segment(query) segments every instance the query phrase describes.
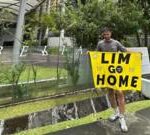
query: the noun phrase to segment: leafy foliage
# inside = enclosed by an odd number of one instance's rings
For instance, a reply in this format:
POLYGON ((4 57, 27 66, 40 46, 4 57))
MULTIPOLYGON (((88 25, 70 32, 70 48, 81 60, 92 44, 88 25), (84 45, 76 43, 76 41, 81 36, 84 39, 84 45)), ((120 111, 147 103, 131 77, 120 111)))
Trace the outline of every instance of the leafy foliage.
POLYGON ((103 1, 95 0, 89 1, 86 1, 86 4, 81 4, 79 1, 77 7, 72 6, 69 2, 66 5, 65 14, 62 14, 60 10, 54 10, 50 12, 50 15, 48 15, 43 18, 43 24, 50 26, 51 30, 58 30, 58 31, 63 28, 66 32, 65 34, 75 38, 78 46, 94 49, 100 36, 100 31, 103 27, 107 26, 112 28, 114 37, 119 40, 125 39, 125 36, 129 34, 134 34, 139 30, 141 26, 141 22, 143 15, 143 11, 138 9, 140 8, 136 5, 136 4, 129 1, 121 5, 108 0, 109 1, 103 1), (44 22, 47 22, 47 24, 45 23, 44 22))
POLYGON ((1 15, 0 21, 0 25, 4 23, 4 22, 8 22, 8 20, 14 20, 14 19, 13 15, 9 12, 9 10, 4 9, 0 9, 0 17, 1 15))
POLYGON ((66 52, 65 53, 66 63, 65 68, 67 71, 71 80, 71 84, 74 86, 76 86, 77 83, 79 78, 79 72, 80 58, 80 53, 78 57, 74 57, 77 56, 74 52, 74 48, 70 48, 70 52, 69 50, 66 52))
POLYGON ((9 26, 12 22, 13 20, 14 22, 14 17, 12 15, 9 11, 4 9, 0 9, 0 17, 1 15, 0 20, 0 45, 3 45, 4 40, 3 42, 4 39, 3 38, 6 33, 8 34, 12 34, 9 30, 9 26))
POLYGON ((148 0, 125 0, 127 1, 120 0, 119 3, 121 5, 128 4, 129 2, 135 5, 136 5, 136 6, 139 10, 143 12, 142 17, 140 20, 140 33, 138 33, 144 35, 144 46, 148 46, 148 34, 150 34, 149 32, 150 30, 150 1, 148 0))

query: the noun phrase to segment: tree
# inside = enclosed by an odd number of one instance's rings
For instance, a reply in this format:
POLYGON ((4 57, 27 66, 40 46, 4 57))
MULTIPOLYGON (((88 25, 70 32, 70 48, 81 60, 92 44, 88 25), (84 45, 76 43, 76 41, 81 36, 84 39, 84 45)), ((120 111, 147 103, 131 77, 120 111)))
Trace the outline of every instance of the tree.
MULTIPOLYGON (((123 5, 129 3, 129 2, 137 6, 139 10, 141 10, 143 13, 142 17, 140 21, 140 28, 142 31, 144 35, 144 45, 147 46, 148 46, 148 34, 150 34, 149 32, 150 30, 150 1, 148 0, 125 0, 127 1, 120 0, 119 3, 121 5, 123 5)), ((138 30, 136 33, 137 37, 138 42, 139 40, 139 44, 140 46, 139 35, 138 30)))
POLYGON ((143 13, 134 3, 130 2, 126 3, 121 6, 120 5, 115 3, 108 0, 107 1, 93 0, 87 0, 85 4, 78 3, 77 9, 72 6, 73 5, 67 4, 65 12, 66 13, 62 15, 59 11, 55 11, 51 12, 50 16, 48 16, 44 19, 49 18, 49 24, 54 24, 50 27, 56 30, 59 30, 60 28, 64 28, 66 32, 66 36, 67 35, 74 37, 75 37, 77 45, 80 46, 93 49, 95 48, 99 37, 101 28, 105 26, 111 27, 112 28, 114 32, 113 34, 116 39, 120 40, 125 39, 125 36, 129 34, 135 34, 140 27, 140 21, 142 17, 143 13))
POLYGON ((12 14, 8 11, 4 9, 0 9, 0 17, 1 15, 0 22, 0 45, 3 45, 3 37, 4 33, 6 33, 8 29, 9 25, 9 24, 13 23, 9 21, 12 20, 10 21, 14 20, 14 18, 12 14))
POLYGON ((137 1, 139 5, 139 6, 141 9, 141 11, 142 9, 144 13, 143 16, 143 20, 142 27, 144 34, 144 45, 147 46, 148 46, 148 36, 150 28, 149 29, 150 25, 150 1, 148 0, 139 0, 137 1))

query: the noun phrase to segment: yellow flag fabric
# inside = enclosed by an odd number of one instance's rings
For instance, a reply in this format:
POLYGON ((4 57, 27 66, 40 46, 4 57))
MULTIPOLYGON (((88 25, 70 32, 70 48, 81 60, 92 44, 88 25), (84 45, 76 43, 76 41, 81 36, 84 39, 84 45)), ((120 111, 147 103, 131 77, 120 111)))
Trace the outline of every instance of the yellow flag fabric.
POLYGON ((111 88, 115 90, 135 90, 140 91, 141 89, 141 53, 135 52, 95 52, 97 51, 89 52, 91 61, 92 71, 93 76, 94 84, 96 88, 111 88))

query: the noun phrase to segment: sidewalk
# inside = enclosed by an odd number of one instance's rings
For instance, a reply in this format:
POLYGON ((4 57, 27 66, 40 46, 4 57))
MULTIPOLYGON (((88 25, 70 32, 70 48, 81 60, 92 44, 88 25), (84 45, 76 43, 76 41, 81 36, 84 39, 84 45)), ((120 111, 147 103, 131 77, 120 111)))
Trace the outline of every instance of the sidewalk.
POLYGON ((146 109, 141 110, 137 112, 134 114, 127 114, 127 119, 126 117, 128 127, 129 129, 128 133, 122 133, 119 127, 119 122, 117 121, 113 123, 112 123, 107 120, 101 120, 90 124, 84 125, 81 126, 68 129, 54 133, 48 134, 51 135, 134 135, 150 135, 150 108, 146 108, 146 109))

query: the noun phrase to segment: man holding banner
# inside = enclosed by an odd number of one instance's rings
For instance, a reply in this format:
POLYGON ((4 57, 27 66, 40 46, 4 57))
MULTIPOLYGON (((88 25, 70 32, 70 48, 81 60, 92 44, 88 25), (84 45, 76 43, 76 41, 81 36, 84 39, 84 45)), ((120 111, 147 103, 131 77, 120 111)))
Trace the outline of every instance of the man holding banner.
MULTIPOLYGON (((121 129, 123 132, 127 132, 128 131, 128 127, 127 127, 124 115, 125 109, 125 100, 123 91, 119 90, 114 90, 114 86, 113 88, 107 88, 109 89, 108 94, 108 95, 110 102, 111 106, 114 110, 115 113, 109 118, 110 121, 114 121, 118 119, 119 119, 120 124, 121 128, 121 129)), ((127 50, 120 42, 111 38, 112 33, 110 29, 108 28, 104 28, 102 32, 103 40, 99 41, 97 47, 97 51, 104 52, 116 52, 120 51, 122 52, 126 52, 127 50)), ((113 72, 113 66, 108 69, 113 72)), ((121 70, 120 66, 119 68, 118 66, 118 71, 121 70)), ((104 62, 109 62, 104 59, 103 58, 104 62)), ((113 62, 113 59, 110 61, 113 62)), ((104 57, 104 55, 101 56, 104 57)), ((112 56, 115 57, 115 56, 116 55, 112 56)), ((117 70, 116 68, 115 70, 117 70)), ((110 82, 111 84, 111 81, 110 82)))

